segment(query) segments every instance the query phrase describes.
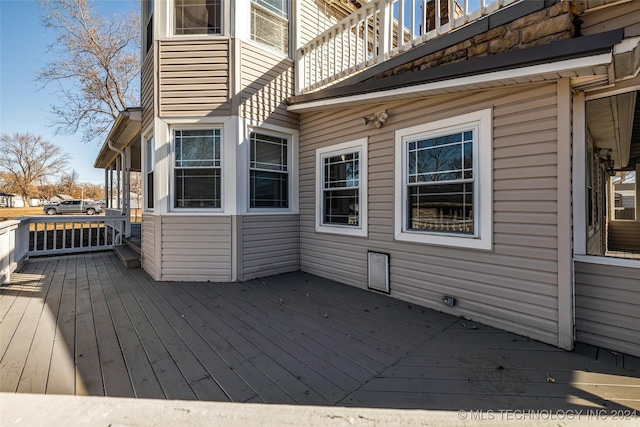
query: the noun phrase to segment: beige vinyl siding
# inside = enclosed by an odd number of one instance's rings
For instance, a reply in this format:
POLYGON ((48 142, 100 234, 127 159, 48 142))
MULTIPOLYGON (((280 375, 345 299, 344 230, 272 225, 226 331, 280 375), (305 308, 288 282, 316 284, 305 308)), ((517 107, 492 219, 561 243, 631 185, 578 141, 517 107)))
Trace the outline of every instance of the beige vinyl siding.
POLYGON ((231 280, 231 216, 183 216, 171 215, 162 217, 161 223, 162 243, 162 275, 161 280, 170 281, 206 281, 219 282, 231 280))
POLYGON ((244 215, 242 219, 242 280, 299 270, 299 226, 298 215, 244 215))
MULTIPOLYGON (((299 16, 299 35, 300 39, 299 42, 301 46, 307 43, 325 31, 331 28, 338 23, 339 19, 335 17, 335 13, 331 6, 320 0, 300 0, 297 4, 300 9, 299 16)), ((342 19, 343 15, 338 18, 342 19)))
POLYGON ((241 114, 244 118, 290 128, 298 128, 298 115, 286 111, 286 98, 293 96, 294 84, 293 63, 290 59, 278 56, 250 43, 242 43, 241 64, 241 114))
POLYGON ((160 42, 159 63, 159 77, 160 117, 185 117, 226 116, 230 115, 229 90, 229 41, 224 38, 204 41, 196 40, 169 40, 160 42))
POLYGON ((618 250, 631 250, 640 251, 640 221, 610 221, 608 225, 608 249, 613 251, 618 250))
POLYGON ((640 268, 636 268, 576 262, 575 267, 576 317, 576 341, 640 357, 640 268))
POLYGON ((391 296, 458 315, 462 314, 482 322, 557 345, 558 246, 557 235, 557 153, 556 83, 545 83, 400 102, 305 114, 301 118, 300 150, 301 270, 364 288, 367 280, 367 250, 390 253, 391 296), (478 251, 394 241, 394 130, 479 110, 494 106, 493 133, 494 252, 478 251), (369 238, 361 238, 315 232, 315 152, 317 148, 365 137, 369 138, 368 194, 369 238), (362 116, 387 108, 389 116, 388 123, 381 129, 363 125, 362 116), (450 309, 440 303, 441 295, 451 295, 458 299, 456 307, 450 309))
POLYGON ((625 28, 625 38, 640 36, 640 1, 634 0, 627 3, 620 4, 589 13, 583 14, 580 17, 582 22, 581 31, 583 35, 589 35, 619 28, 625 28))
POLYGON ((141 85, 140 94, 142 113, 142 128, 145 129, 153 123, 154 115, 154 75, 153 71, 154 65, 154 52, 152 48, 146 56, 141 69, 141 85))
POLYGON ((157 277, 157 267, 155 263, 156 257, 155 240, 156 224, 159 220, 159 217, 144 214, 142 218, 141 235, 141 240, 142 244, 141 249, 141 254, 142 268, 153 277, 157 277))

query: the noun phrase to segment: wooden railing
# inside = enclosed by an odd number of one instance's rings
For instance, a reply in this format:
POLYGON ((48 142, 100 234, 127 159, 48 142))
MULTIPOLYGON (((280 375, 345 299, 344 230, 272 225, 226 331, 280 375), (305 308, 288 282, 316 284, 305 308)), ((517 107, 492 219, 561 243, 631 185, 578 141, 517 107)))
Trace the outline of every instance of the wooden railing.
POLYGON ((40 217, 28 217, 0 222, 0 284, 9 283, 11 274, 18 267, 19 263, 33 256, 64 254, 106 250, 123 243, 126 222, 123 216, 116 217, 98 216, 89 217, 85 216, 44 216, 40 217))
POLYGON ((0 284, 8 284, 10 281, 11 273, 16 270, 20 262, 27 258, 29 250, 28 242, 29 242, 27 222, 23 219, 17 219, 15 220, 8 220, 0 222, 0 284))
POLYGON ((488 15, 505 6, 523 0, 372 0, 325 32, 321 34, 296 51, 296 94, 308 93, 333 83, 395 56, 413 47, 448 33, 488 15))

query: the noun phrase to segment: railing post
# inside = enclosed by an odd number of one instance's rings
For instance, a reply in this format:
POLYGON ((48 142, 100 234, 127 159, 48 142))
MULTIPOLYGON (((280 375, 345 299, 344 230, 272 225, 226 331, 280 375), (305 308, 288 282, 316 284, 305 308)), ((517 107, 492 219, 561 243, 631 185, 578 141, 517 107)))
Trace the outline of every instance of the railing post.
MULTIPOLYGON (((17 237, 20 242, 20 258, 26 261, 29 259, 30 247, 30 239, 31 231, 30 233, 31 223, 31 218, 23 219, 21 226, 18 230, 18 237, 17 237)), ((34 243, 35 246, 35 240, 34 243)))
POLYGON ((296 50, 296 54, 295 81, 295 94, 300 95, 305 87, 307 86, 306 81, 306 76, 305 61, 304 50, 301 48, 296 50))
POLYGON ((377 57, 377 62, 379 63, 388 59, 391 43, 391 35, 393 27, 392 10, 392 0, 379 0, 380 29, 379 51, 377 57))

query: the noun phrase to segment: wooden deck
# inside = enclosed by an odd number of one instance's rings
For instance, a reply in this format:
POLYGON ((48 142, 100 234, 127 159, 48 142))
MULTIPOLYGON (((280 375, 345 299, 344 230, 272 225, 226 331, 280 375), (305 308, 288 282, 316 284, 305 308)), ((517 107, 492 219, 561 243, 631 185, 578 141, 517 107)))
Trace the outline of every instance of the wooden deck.
POLYGON ((623 369, 495 329, 465 321, 384 296, 298 272, 240 283, 177 283, 153 282, 143 271, 125 269, 110 252, 30 260, 0 293, 0 392, 91 395, 167 399, 454 410, 462 409, 583 410, 640 409, 640 372, 636 369, 623 369))

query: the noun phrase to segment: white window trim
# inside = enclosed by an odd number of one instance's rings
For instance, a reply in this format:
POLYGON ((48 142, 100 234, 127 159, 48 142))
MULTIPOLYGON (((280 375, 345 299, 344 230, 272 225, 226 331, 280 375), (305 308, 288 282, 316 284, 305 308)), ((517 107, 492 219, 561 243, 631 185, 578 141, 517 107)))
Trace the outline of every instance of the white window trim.
POLYGON ((224 145, 225 137, 225 132, 224 125, 220 123, 213 123, 199 126, 169 126, 170 155, 170 173, 169 188, 170 200, 169 211, 173 213, 224 213, 226 189, 225 188, 225 149, 224 145), (174 130, 202 130, 204 129, 219 129, 221 134, 220 153, 220 177, 221 181, 220 186, 221 190, 220 199, 220 208, 190 208, 176 207, 176 191, 175 184, 176 176, 175 172, 176 166, 175 143, 174 130))
POLYGON ((364 237, 368 237, 368 137, 337 144, 322 148, 316 149, 316 228, 316 232, 339 234, 364 237), (323 158, 332 155, 336 155, 356 151, 360 151, 359 162, 359 193, 360 197, 359 204, 359 227, 333 224, 322 224, 323 210, 323 167, 322 162, 323 158))
POLYGON ((238 212, 247 215, 260 215, 271 214, 276 215, 299 214, 299 200, 298 196, 299 190, 298 158, 299 134, 297 130, 284 127, 251 120, 241 120, 239 124, 239 133, 243 136, 240 143, 243 148, 238 151, 238 163, 236 163, 236 171, 235 179, 239 186, 244 189, 243 196, 238 199, 238 212), (250 184, 249 179, 250 171, 249 167, 250 161, 250 150, 249 135, 253 132, 263 133, 279 137, 288 138, 290 144, 288 152, 289 170, 289 197, 290 199, 289 208, 253 208, 249 209, 250 201, 250 184))
POLYGON ((157 194, 155 186, 157 165, 155 164, 156 152, 156 139, 152 128, 146 132, 144 137, 142 137, 142 165, 144 165, 142 177, 143 196, 143 212, 154 212, 156 201, 155 199, 157 194), (147 170, 148 162, 147 144, 150 139, 153 139, 153 151, 154 149, 153 162, 151 166, 154 176, 154 208, 148 208, 148 194, 147 177, 150 170, 147 170))
POLYGON ((493 140, 492 135, 493 119, 493 111, 491 107, 482 110, 415 126, 395 131, 395 212, 394 225, 395 239, 401 241, 483 250, 492 250, 493 244, 493 171, 492 158, 493 140), (431 232, 407 230, 406 206, 407 200, 406 165, 406 140, 417 136, 426 137, 436 134, 454 132, 472 126, 477 126, 478 132, 477 141, 473 148, 474 157, 473 162, 475 180, 474 187, 474 215, 476 219, 474 230, 474 235, 465 236, 440 232, 431 232))
POLYGON ((294 177, 292 173, 294 169, 292 162, 294 161, 293 150, 293 139, 292 135, 263 128, 250 126, 247 135, 247 147, 249 151, 247 167, 246 205, 248 213, 291 213, 293 200, 293 182, 294 177), (251 174, 250 155, 251 146, 250 137, 251 133, 256 133, 286 139, 287 141, 287 159, 288 193, 287 197, 289 206, 285 208, 275 207, 251 207, 251 191, 250 172, 251 174))

